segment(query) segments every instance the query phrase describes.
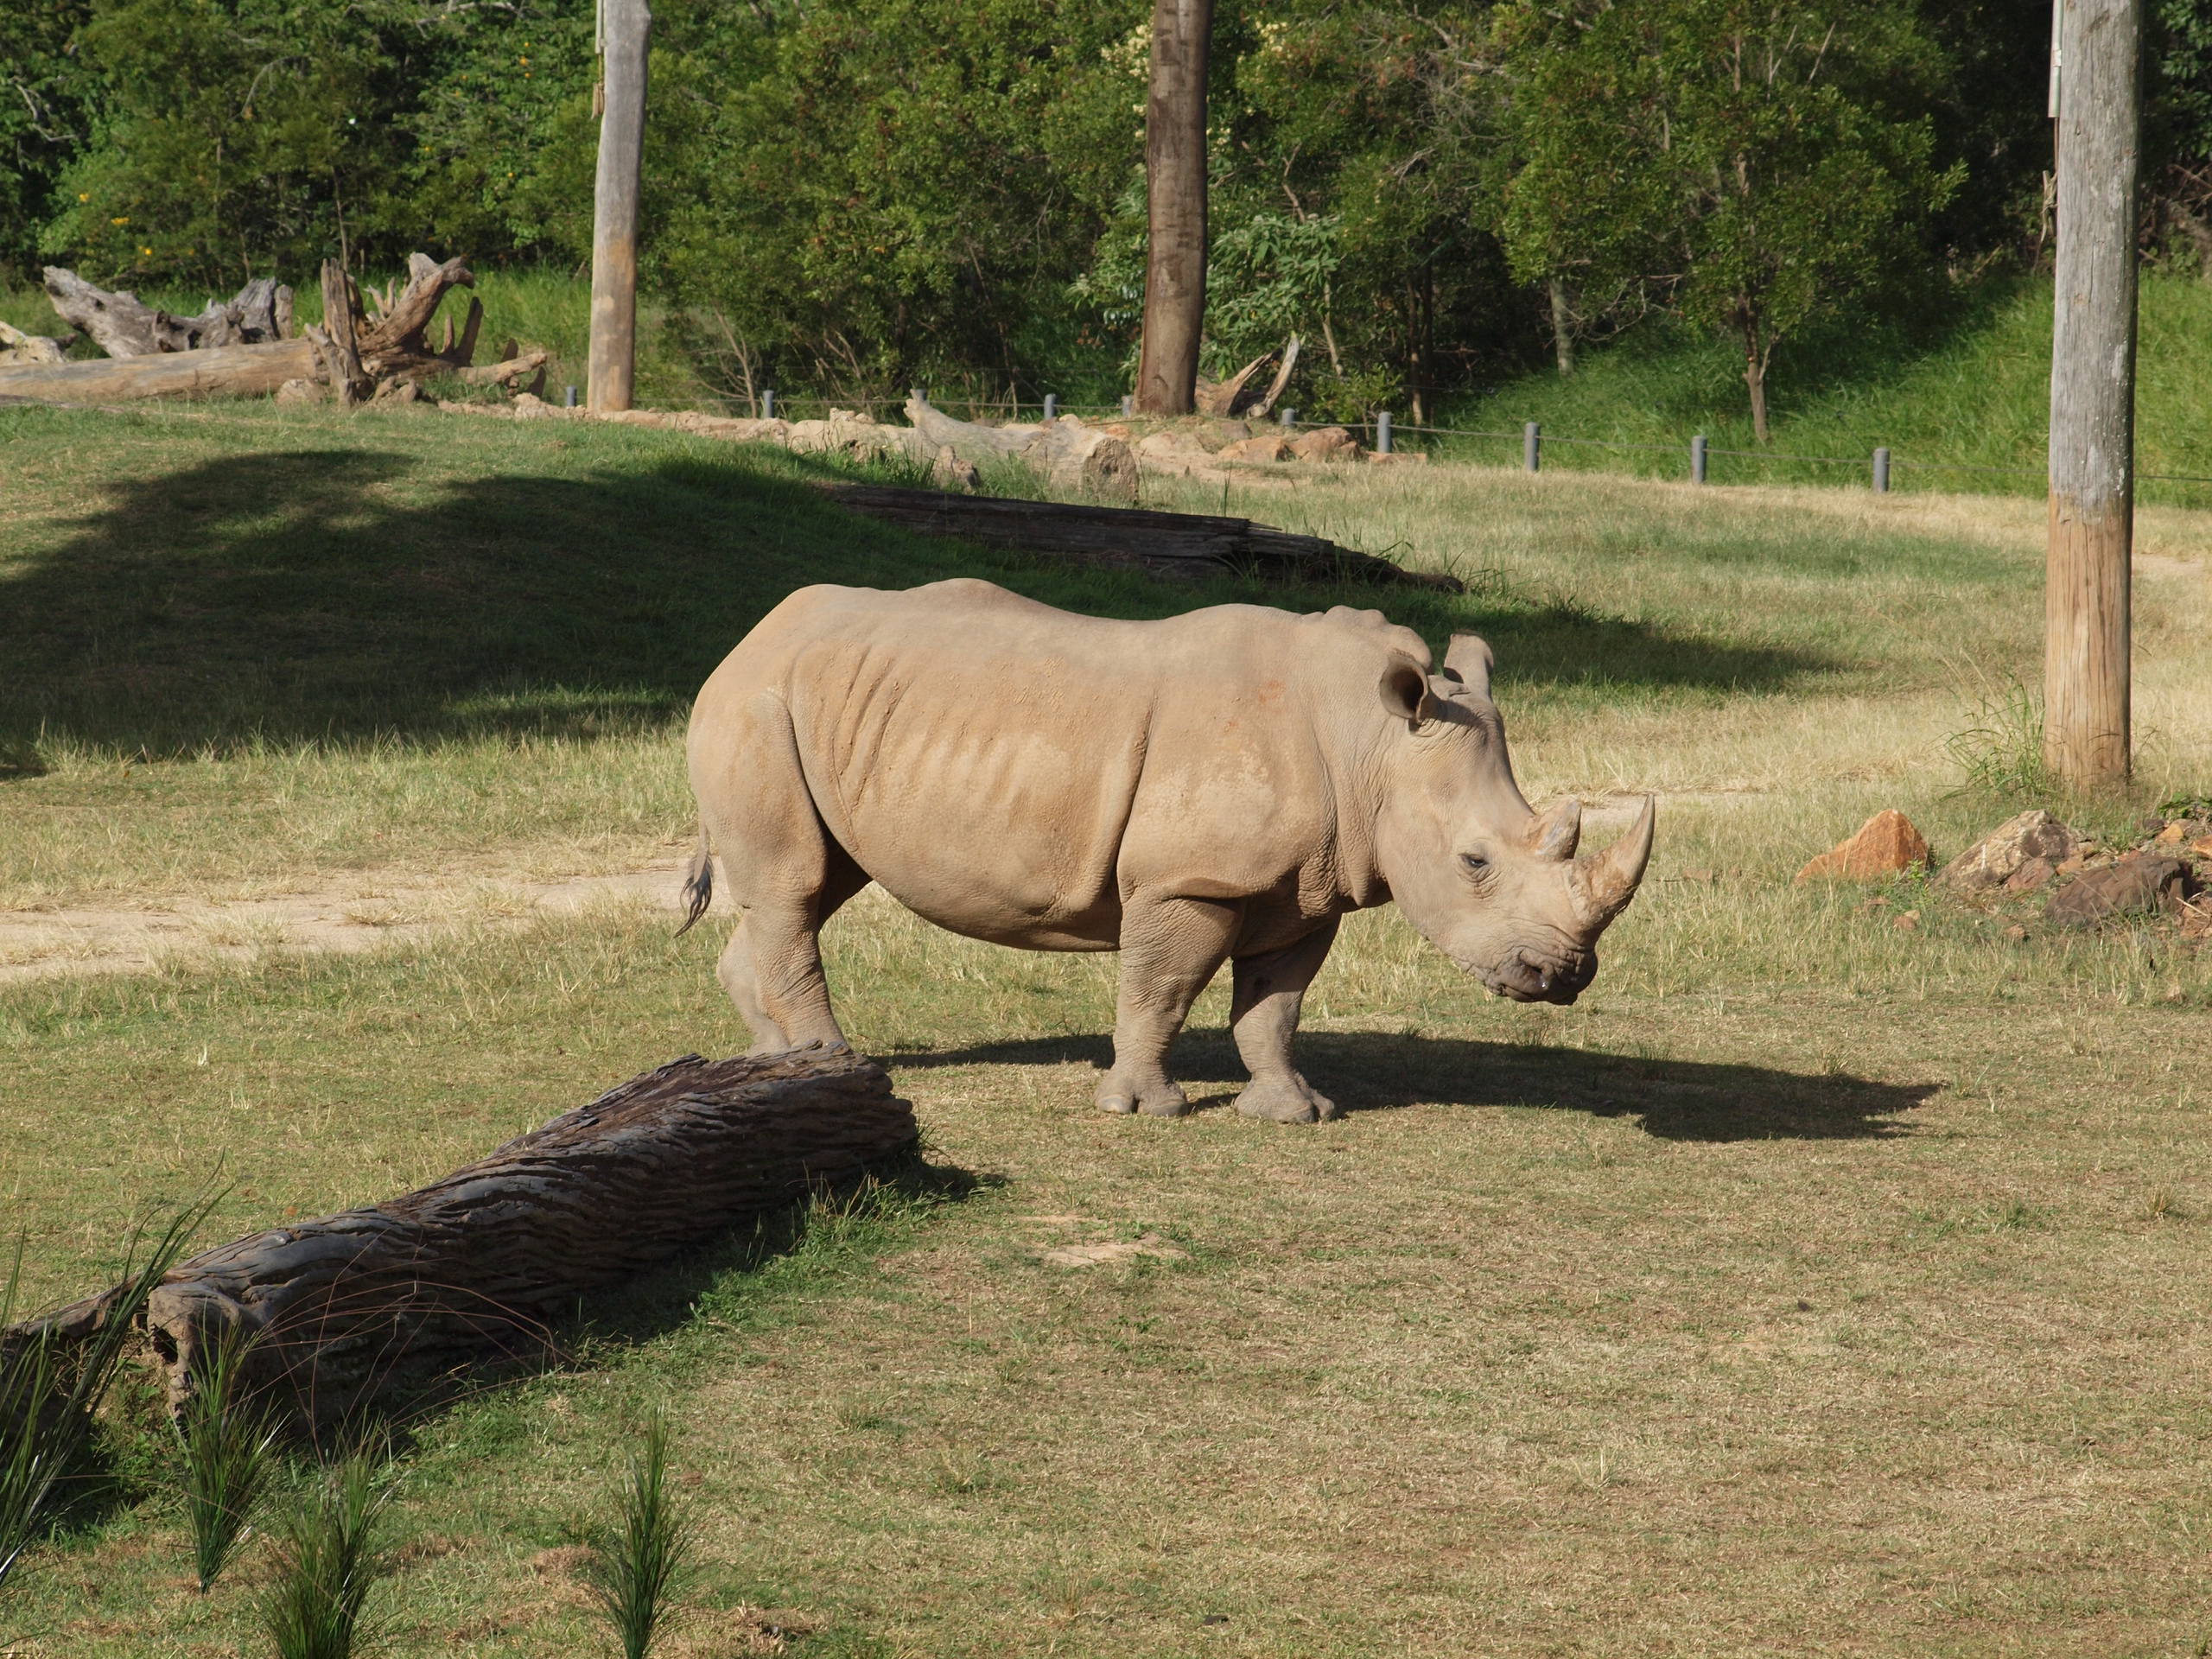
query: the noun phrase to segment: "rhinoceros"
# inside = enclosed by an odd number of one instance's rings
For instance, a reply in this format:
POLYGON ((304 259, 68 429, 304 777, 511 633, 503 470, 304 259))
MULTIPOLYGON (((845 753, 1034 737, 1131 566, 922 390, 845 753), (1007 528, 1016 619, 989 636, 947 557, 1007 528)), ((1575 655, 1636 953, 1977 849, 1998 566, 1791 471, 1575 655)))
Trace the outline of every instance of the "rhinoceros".
POLYGON ((1440 672, 1421 636, 1375 612, 1338 607, 1311 615, 1236 604, 1141 622, 1067 613, 975 579, 895 592, 819 585, 794 592, 741 641, 704 683, 689 725, 688 760, 702 832, 686 889, 691 925, 711 903, 716 865, 742 913, 717 972, 762 1052, 844 1039, 831 1007, 817 943, 823 924, 872 880, 918 915, 956 933, 1027 950, 1122 952, 1113 1063, 1096 1090, 1101 1109, 1173 1116, 1191 1109, 1164 1066, 1173 1035, 1224 959, 1233 965, 1233 1035, 1251 1077, 1238 1108, 1256 1118, 1309 1122, 1336 1112, 1291 1061, 1301 1003, 1345 912, 1392 902, 1454 963, 1507 999, 1572 1003, 1597 971, 1596 939, 1633 897, 1650 854, 1653 806, 1607 852, 1577 857, 1581 808, 1570 799, 1535 816, 1517 787, 1490 686, 1492 652, 1474 635, 1455 635, 1440 672))

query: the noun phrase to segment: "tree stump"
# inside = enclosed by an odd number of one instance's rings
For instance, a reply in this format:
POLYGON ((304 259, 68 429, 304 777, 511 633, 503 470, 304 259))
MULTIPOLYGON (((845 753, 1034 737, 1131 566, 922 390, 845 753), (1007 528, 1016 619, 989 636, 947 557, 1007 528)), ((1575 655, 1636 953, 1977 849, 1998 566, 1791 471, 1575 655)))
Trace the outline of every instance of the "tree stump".
POLYGON ((689 1055, 630 1081, 432 1185, 373 1206, 272 1229, 194 1256, 170 1270, 148 1302, 147 1330, 174 1411, 190 1397, 212 1342, 244 1339, 246 1382, 314 1425, 337 1421, 385 1390, 418 1387, 476 1359, 526 1360, 546 1353, 550 1331, 580 1300, 806 1197, 911 1153, 918 1135, 911 1105, 893 1096, 885 1071, 846 1049, 817 1047, 772 1056, 711 1061, 689 1055))

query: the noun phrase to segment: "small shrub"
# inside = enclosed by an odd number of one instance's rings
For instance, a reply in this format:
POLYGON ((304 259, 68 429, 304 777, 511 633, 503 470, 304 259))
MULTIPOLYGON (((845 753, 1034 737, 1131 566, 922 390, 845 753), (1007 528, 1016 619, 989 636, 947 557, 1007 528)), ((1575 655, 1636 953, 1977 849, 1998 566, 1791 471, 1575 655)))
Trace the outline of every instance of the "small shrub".
POLYGON ((276 1449, 276 1431, 265 1414, 245 1400, 245 1344, 227 1336, 213 1345, 179 1421, 187 1514, 193 1538, 199 1588, 205 1594, 227 1562, 259 1504, 276 1449))
POLYGON ((614 1628, 626 1659, 645 1659, 655 1634, 668 1616, 669 1604, 693 1579, 696 1529, 670 1491, 668 1472, 669 1430, 665 1420, 657 1414, 648 1423, 642 1447, 631 1458, 627 1475, 615 1495, 617 1518, 593 1536, 594 1555, 585 1574, 595 1602, 614 1628))
POLYGON ((2041 698, 2015 677, 1997 687, 1984 687, 1973 717, 1975 723, 1948 738, 1945 747, 1963 771, 1965 787, 2002 796, 2043 797, 2053 793, 2056 781, 2044 757, 2044 717, 2041 698))
POLYGON ((366 1614, 371 1593, 391 1564, 380 1541, 390 1491, 375 1458, 361 1449, 319 1471, 296 1508, 276 1525, 278 1574, 258 1603, 261 1624, 280 1659, 350 1659, 372 1633, 366 1614))

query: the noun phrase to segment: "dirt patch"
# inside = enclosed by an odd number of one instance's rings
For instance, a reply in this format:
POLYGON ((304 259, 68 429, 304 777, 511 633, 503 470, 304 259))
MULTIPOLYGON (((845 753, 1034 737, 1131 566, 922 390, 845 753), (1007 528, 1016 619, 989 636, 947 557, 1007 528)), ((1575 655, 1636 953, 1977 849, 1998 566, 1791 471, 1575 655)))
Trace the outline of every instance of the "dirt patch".
POLYGON ((667 912, 679 911, 683 865, 672 860, 629 872, 526 881, 474 879, 453 874, 378 880, 354 876, 316 889, 231 903, 156 898, 126 907, 67 907, 0 912, 0 984, 67 974, 143 972, 175 957, 246 960, 270 950, 356 952, 397 940, 425 938, 470 925, 520 925, 538 917, 576 913, 603 904, 643 905, 667 912))

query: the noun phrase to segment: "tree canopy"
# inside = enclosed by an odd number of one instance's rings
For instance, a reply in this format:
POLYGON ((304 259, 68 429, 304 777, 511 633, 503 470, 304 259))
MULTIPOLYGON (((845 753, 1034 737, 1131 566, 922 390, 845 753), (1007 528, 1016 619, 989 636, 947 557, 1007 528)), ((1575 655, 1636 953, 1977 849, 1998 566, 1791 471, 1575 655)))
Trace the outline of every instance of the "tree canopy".
MULTIPOLYGON (((1207 368, 1217 372, 1298 332, 1306 342, 1296 401, 1316 414, 1432 409, 1437 397, 1542 359, 1556 331, 1603 334, 1662 311, 1736 341, 1756 406, 1771 360, 1807 331, 1874 307, 1919 304, 1958 276, 2048 257, 2043 11, 1981 0, 1217 0, 1210 75, 1207 368)), ((645 168, 645 276, 688 340, 728 379, 858 396, 927 380, 1103 399, 1127 383, 1142 270, 1146 0, 658 0, 645 168)), ((580 271, 588 257, 594 142, 591 0, 13 0, 0 22, 0 280, 62 262, 108 285, 224 289, 271 271, 297 282, 326 256, 385 269, 410 249, 580 271)), ((2212 0, 2155 0, 2145 158, 2152 251, 2212 264, 2212 0)))

